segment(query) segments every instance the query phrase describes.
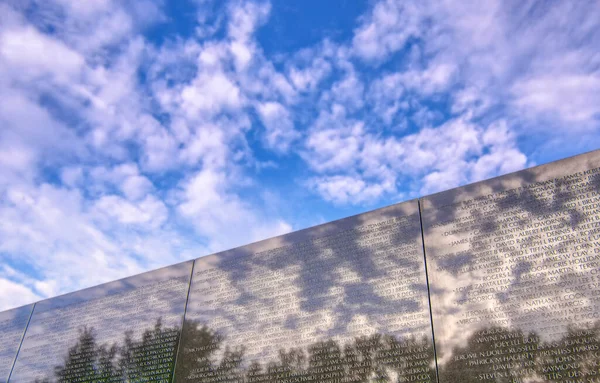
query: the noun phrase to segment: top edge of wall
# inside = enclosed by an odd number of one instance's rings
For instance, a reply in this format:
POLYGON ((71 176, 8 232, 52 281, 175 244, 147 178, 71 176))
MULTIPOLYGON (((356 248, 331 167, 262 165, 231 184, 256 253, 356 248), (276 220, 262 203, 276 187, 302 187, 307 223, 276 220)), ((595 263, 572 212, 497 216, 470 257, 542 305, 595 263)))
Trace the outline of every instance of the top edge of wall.
POLYGON ((539 165, 476 182, 424 196, 419 198, 423 210, 434 208, 438 208, 459 203, 463 201, 498 192, 514 189, 539 182, 543 182, 569 174, 578 171, 588 170, 595 167, 600 167, 600 149, 595 150, 539 165))

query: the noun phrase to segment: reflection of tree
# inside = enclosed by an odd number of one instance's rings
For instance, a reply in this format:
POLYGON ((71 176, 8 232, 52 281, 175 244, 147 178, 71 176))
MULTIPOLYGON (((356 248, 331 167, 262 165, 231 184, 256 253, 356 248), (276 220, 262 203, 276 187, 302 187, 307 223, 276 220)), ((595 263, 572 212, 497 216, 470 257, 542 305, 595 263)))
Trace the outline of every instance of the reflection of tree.
MULTIPOLYGON (((249 360, 246 347, 235 344, 235 339, 226 339, 218 333, 196 322, 188 321, 184 325, 175 374, 177 383, 275 383, 308 382, 435 382, 435 372, 432 365, 432 345, 428 339, 398 339, 392 336, 379 334, 358 337, 345 345, 332 340, 318 341, 304 349, 280 350, 278 358, 272 361, 249 360)), ((455 348, 447 363, 440 367, 441 381, 453 383, 467 383, 485 381, 498 382, 600 382, 600 322, 584 329, 571 328, 558 341, 542 342, 537 334, 497 327, 479 330, 468 339, 465 346, 455 348)), ((54 369, 53 376, 37 383, 61 382, 171 382, 179 334, 178 329, 163 327, 159 320, 152 329, 146 330, 140 338, 134 338, 132 332, 125 333, 121 344, 99 344, 93 329, 83 327, 77 343, 69 349, 62 364, 54 369)))
POLYGON ((465 383, 487 381, 502 383, 507 382, 600 382, 600 321, 593 326, 584 328, 571 327, 558 340, 541 342, 539 335, 535 333, 524 334, 521 330, 511 330, 500 327, 486 328, 478 331, 471 336, 464 347, 458 347, 454 349, 447 363, 440 367, 441 381, 452 383, 465 383))
POLYGON ((278 360, 263 363, 256 361, 244 361, 246 349, 242 346, 235 348, 226 346, 222 337, 195 322, 186 322, 175 376, 177 383, 210 382, 276 383, 293 382, 434 382, 435 374, 432 368, 433 360, 431 343, 425 339, 411 339, 401 341, 391 336, 377 334, 359 337, 349 344, 343 345, 333 340, 318 341, 304 349, 296 348, 288 350, 280 350, 278 360))
POLYGON ((533 333, 526 335, 520 330, 510 330, 500 327, 492 327, 480 330, 471 336, 464 347, 455 348, 452 353, 450 361, 444 365, 441 374, 447 382, 461 382, 468 383, 489 380, 500 383, 508 383, 528 376, 530 377, 536 372, 532 369, 535 365, 536 351, 538 344, 538 337, 533 333))
POLYGON ((179 330, 176 328, 169 328, 163 327, 159 319, 152 330, 146 330, 139 341, 134 340, 132 331, 127 332, 125 337, 124 344, 121 348, 121 353, 118 366, 119 375, 124 382, 146 382, 150 380, 155 381, 170 381, 172 375, 175 362, 175 355, 179 337, 179 330))
POLYGON ((185 347, 181 347, 177 361, 176 380, 181 381, 185 379, 194 382, 208 381, 231 382, 243 382, 243 372, 241 368, 244 352, 243 348, 239 348, 232 350, 226 346, 224 351, 220 351, 222 347, 224 339, 216 333, 205 326, 200 326, 197 322, 187 321, 184 326, 182 337, 184 340, 185 347), (217 351, 222 354, 220 359, 216 358, 217 351))
POLYGON ((574 327, 569 328, 567 333, 558 342, 546 342, 541 345, 538 354, 537 370, 539 375, 549 382, 573 382, 585 377, 586 382, 592 381, 593 382, 600 382, 600 322, 596 322, 593 326, 587 329, 578 329, 574 327))
MULTIPOLYGON (((349 344, 343 345, 333 340, 318 341, 305 349, 280 350, 278 359, 270 362, 245 361, 245 347, 241 345, 232 346, 227 344, 226 339, 216 332, 196 322, 187 321, 181 336, 183 342, 179 349, 175 374, 177 382, 267 383, 304 382, 433 382, 435 376, 432 367, 432 344, 426 340, 409 339, 401 341, 391 336, 378 334, 359 337, 349 344)), ((134 338, 132 331, 125 333, 121 344, 99 344, 94 329, 82 328, 77 343, 68 350, 61 365, 55 367, 53 376, 37 383, 98 382, 128 382, 171 381, 175 359, 175 351, 179 338, 177 329, 163 327, 159 320, 153 328, 145 331, 139 339, 134 338)))
POLYGON ((53 378, 49 377, 42 380, 36 380, 36 383, 48 383, 52 382, 63 383, 76 382, 80 383, 93 382, 107 383, 112 382, 125 382, 138 383, 152 381, 170 381, 173 372, 175 351, 179 336, 179 329, 164 327, 159 319, 154 327, 144 331, 140 339, 134 339, 132 330, 125 333, 123 343, 109 345, 97 343, 95 329, 85 327, 81 329, 77 343, 70 348, 64 358, 64 363, 54 368, 53 378))
MULTIPOLYGON (((64 365, 56 366, 54 374, 57 382, 70 382, 74 381, 87 382, 112 382, 118 374, 114 363, 117 352, 116 346, 109 347, 97 345, 93 329, 85 327, 80 331, 79 340, 75 345, 69 349, 64 365)), ((40 382, 49 383, 51 379, 47 378, 40 382)))

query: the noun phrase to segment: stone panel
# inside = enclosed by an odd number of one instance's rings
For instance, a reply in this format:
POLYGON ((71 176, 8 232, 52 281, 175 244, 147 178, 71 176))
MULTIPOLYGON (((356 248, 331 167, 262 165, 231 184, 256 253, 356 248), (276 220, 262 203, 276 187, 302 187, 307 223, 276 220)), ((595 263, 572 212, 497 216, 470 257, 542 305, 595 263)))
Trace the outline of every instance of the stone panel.
POLYGON ((57 382, 122 382, 171 381, 175 357, 189 286, 193 261, 183 263, 42 301, 36 304, 11 377, 10 383, 57 382))
POLYGON ((175 377, 175 382, 359 382, 368 381, 435 382, 431 330, 418 207, 415 200, 366 213, 202 258, 196 260, 175 377))
POLYGON ((425 197, 421 201, 424 237, 440 383, 475 382, 600 382, 600 150, 425 197))
POLYGON ((7 383, 19 347, 32 311, 33 304, 6 311, 0 313, 0 382, 7 383))

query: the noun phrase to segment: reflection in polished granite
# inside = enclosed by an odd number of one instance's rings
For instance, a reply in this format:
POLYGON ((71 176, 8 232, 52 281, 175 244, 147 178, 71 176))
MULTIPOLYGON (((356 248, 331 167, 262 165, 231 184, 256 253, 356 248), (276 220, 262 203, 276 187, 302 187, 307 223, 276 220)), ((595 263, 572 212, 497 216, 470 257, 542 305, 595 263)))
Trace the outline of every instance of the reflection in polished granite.
POLYGON ((7 382, 24 333, 32 311, 33 305, 27 305, 0 313, 0 382, 7 382))
POLYGON ((175 382, 245 381, 250 382, 283 382, 290 381, 336 382, 391 381, 435 382, 435 375, 429 311, 417 200, 400 204, 271 239, 196 260, 175 376, 175 382))
POLYGON ((270 359, 251 358, 252 351, 243 345, 196 321, 186 321, 182 335, 186 347, 179 353, 177 361, 176 381, 203 382, 245 382, 249 383, 268 382, 276 383, 295 382, 435 382, 435 369, 432 360, 432 345, 430 337, 405 337, 399 338, 389 334, 374 333, 370 335, 363 335, 344 343, 331 339, 316 341, 305 346, 279 350, 278 357, 270 359))
POLYGON ((421 206, 434 331, 440 382, 599 382, 600 378, 600 214, 600 151, 590 153, 421 198, 421 206))
POLYGON ((10 379, 10 383, 49 382, 98 382, 169 381, 172 375, 177 345, 184 312, 193 261, 183 263, 39 302, 35 305, 32 316, 10 379))

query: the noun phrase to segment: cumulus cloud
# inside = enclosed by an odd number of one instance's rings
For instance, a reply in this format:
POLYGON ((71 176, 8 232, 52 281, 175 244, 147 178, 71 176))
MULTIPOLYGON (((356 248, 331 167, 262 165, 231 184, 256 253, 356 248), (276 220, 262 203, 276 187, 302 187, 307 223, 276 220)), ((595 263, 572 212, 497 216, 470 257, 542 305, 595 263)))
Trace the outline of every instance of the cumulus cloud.
POLYGON ((393 136, 382 137, 376 132, 368 132, 362 123, 355 122, 348 126, 341 124, 343 114, 339 108, 338 115, 322 117, 307 142, 306 159, 316 172, 327 175, 312 178, 308 185, 329 201, 359 204, 375 200, 387 194, 398 197, 402 188, 408 189, 409 195, 417 196, 439 191, 524 168, 527 164, 527 158, 517 146, 515 136, 509 129, 505 120, 482 126, 462 117, 451 120, 438 127, 423 128, 417 133, 398 138, 393 136), (411 180, 409 185, 401 185, 405 180, 411 180))
MULTIPOLYGON (((249 157, 245 134, 250 126, 248 96, 257 90, 243 85, 263 67, 273 70, 263 58, 250 73, 250 65, 261 55, 251 36, 269 13, 269 4, 232 3, 228 10, 231 22, 227 39, 202 43, 191 41, 175 42, 165 49, 152 46, 143 36, 145 26, 166 20, 158 7, 149 1, 135 4, 105 0, 84 4, 58 1, 40 5, 40 11, 27 17, 3 3, 0 33, 0 92, 5 100, 0 107, 1 136, 0 210, 4 219, 0 226, 0 250, 4 266, 0 273, 3 290, 21 294, 19 302, 3 296, 1 304, 6 307, 104 282, 187 259, 291 230, 291 226, 283 219, 262 214, 260 208, 245 204, 230 185, 244 184, 244 166, 239 162, 249 157), (184 75, 166 82, 164 74, 174 67, 184 75), (139 73, 147 69, 147 83, 140 83, 139 73), (167 57, 175 51, 182 60, 174 62, 167 57), (199 235, 185 235, 190 224, 199 235), (193 68, 193 76, 185 75, 185 64, 193 68), (219 184, 206 183, 208 173, 219 184), (31 275, 22 278, 21 268, 31 275), (237 233, 249 234, 235 239, 237 233), (50 27, 55 33, 44 33, 50 27)), ((275 145, 288 145, 294 127, 284 134, 276 133, 276 119, 292 118, 279 110, 267 107, 263 113, 271 129, 265 140, 275 145)), ((267 73, 259 91, 277 100, 287 83, 267 73)))
POLYGON ((391 124, 395 116, 400 110, 409 108, 408 98, 402 97, 405 93, 404 84, 400 73, 387 74, 378 79, 374 80, 371 84, 368 93, 368 99, 372 106, 373 113, 387 124, 391 124))
MULTIPOLYGON (((467 89, 477 89, 479 106, 486 105, 490 107, 500 105, 515 109, 517 113, 506 112, 519 119, 539 123, 553 119, 563 120, 554 128, 569 127, 597 128, 597 106, 592 102, 598 95, 598 74, 593 68, 598 60, 593 44, 600 32, 596 22, 600 9, 594 4, 582 2, 577 4, 559 3, 549 6, 536 2, 510 5, 502 2, 493 2, 485 5, 463 2, 459 4, 450 4, 440 7, 439 15, 443 20, 436 19, 443 31, 436 40, 439 57, 458 66, 461 72, 460 79, 467 89), (444 49, 441 45, 450 38, 456 43, 444 49)), ((462 97, 456 100, 462 102, 462 97)))
POLYGON ((262 122, 267 130, 265 139, 266 139, 267 146, 280 151, 286 151, 290 145, 299 135, 295 129, 294 124, 290 115, 286 108, 281 104, 276 102, 266 102, 258 105, 258 112, 262 122))
POLYGON ((56 81, 63 83, 72 80, 84 67, 84 57, 71 49, 62 42, 41 33, 31 26, 22 25, 17 27, 4 30, 0 36, 0 53, 7 70, 13 71, 27 79, 38 79, 48 76, 54 77, 56 81), (40 57, 47 57, 47 60, 39 60, 40 57))
POLYGON ((322 111, 313 126, 306 140, 306 145, 307 151, 304 156, 305 160, 318 172, 345 169, 351 169, 355 163, 360 159, 358 155, 363 140, 362 136, 364 131, 364 123, 357 120, 348 119, 346 115, 346 109, 342 106, 337 104, 333 106, 331 111, 322 111))
POLYGON ((297 90, 303 92, 311 91, 315 90, 322 80, 330 74, 332 69, 331 65, 328 60, 322 57, 315 57, 311 54, 311 58, 308 64, 300 65, 297 63, 293 63, 290 69, 288 75, 292 83, 297 90))
POLYGON ((0 278, 0 288, 3 293, 4 297, 1 302, 0 309, 1 311, 9 309, 20 306, 22 306, 24 302, 33 302, 39 300, 40 296, 36 294, 26 287, 21 284, 12 281, 7 279, 0 278))
POLYGON ((181 99, 184 107, 191 117, 198 113, 205 112, 216 114, 224 110, 240 108, 242 101, 239 88, 225 75, 221 72, 217 71, 213 73, 204 73, 196 78, 194 82, 184 88, 181 94, 181 99))
POLYGON ((566 123, 573 124, 573 128, 579 130, 578 127, 586 128, 590 122, 597 121, 600 111, 595 100, 600 99, 600 77, 594 74, 565 74, 560 76, 542 75, 520 81, 513 86, 511 90, 515 98, 514 103, 525 115, 533 117, 537 115, 560 118, 566 123))
POLYGON ((398 2, 391 0, 387 0, 376 3, 372 10, 364 19, 363 23, 356 29, 352 43, 353 50, 357 56, 363 59, 371 61, 379 61, 396 52, 402 48, 409 38, 420 35, 422 31, 422 11, 418 2, 398 2))
POLYGON ((424 174, 422 184, 419 191, 421 195, 432 193, 494 176, 522 169, 527 165, 527 158, 517 147, 515 137, 509 132, 505 121, 494 123, 489 126, 481 126, 464 119, 460 118, 448 122, 438 128, 433 129, 429 128, 422 130, 416 134, 408 136, 399 142, 405 154, 404 165, 416 174, 424 174))
POLYGON ((353 177, 348 175, 334 175, 312 178, 309 182, 309 187, 313 188, 326 200, 339 204, 360 204, 367 203, 378 200, 385 192, 395 191, 395 187, 392 183, 384 184, 365 181, 357 176, 353 177))
MULTIPOLYGON (((103 166, 98 166, 88 170, 88 189, 94 189, 98 192, 102 193, 111 191, 110 188, 114 188, 121 192, 128 200, 137 200, 147 195, 153 188, 153 183, 145 176, 141 174, 138 165, 132 162, 122 163, 111 168, 103 166)), ((83 171, 80 167, 68 167, 63 170, 62 175, 64 182, 71 185, 76 184, 80 186, 83 181, 82 175, 83 171)))
POLYGON ((227 187, 230 183, 223 172, 213 169, 207 168, 192 175, 181 183, 180 187, 178 212, 188 220, 200 235, 210 238, 209 247, 215 250, 221 250, 262 239, 264 234, 277 235, 291 231, 291 226, 283 220, 268 221, 262 219, 261 215, 227 187))

